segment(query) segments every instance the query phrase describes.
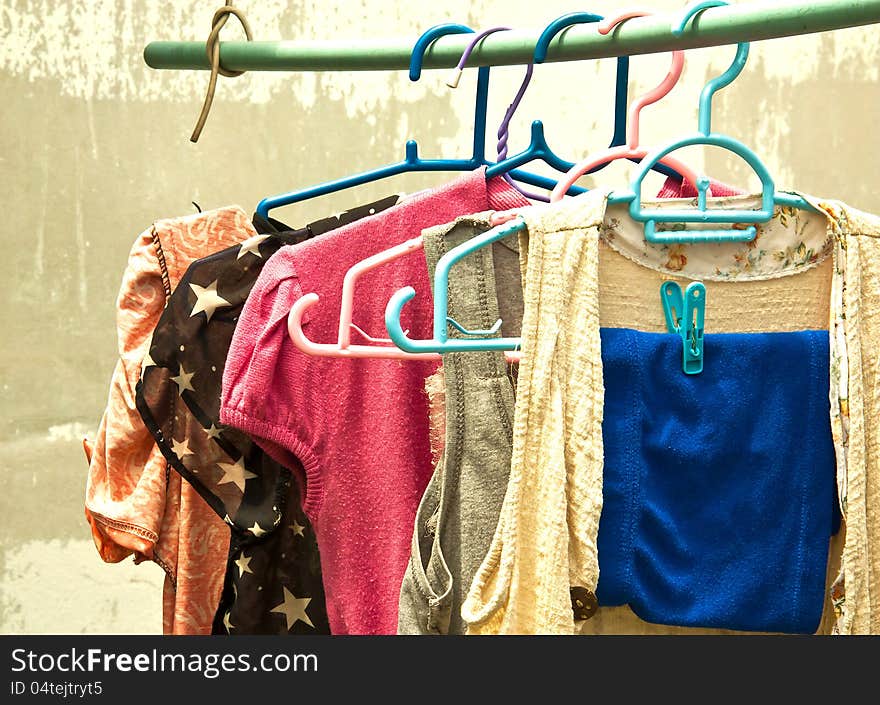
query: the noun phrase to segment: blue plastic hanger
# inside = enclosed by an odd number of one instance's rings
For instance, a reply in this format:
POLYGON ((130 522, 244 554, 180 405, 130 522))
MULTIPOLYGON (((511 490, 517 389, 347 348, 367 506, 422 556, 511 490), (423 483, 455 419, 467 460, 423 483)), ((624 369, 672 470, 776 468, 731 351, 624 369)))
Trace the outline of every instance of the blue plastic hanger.
MULTIPOLYGON (((489 67, 480 67, 478 74, 474 120, 473 152, 469 159, 423 159, 419 157, 417 141, 411 139, 405 144, 405 158, 400 162, 307 188, 264 199, 257 205, 256 213, 267 218, 270 210, 404 173, 443 171, 472 171, 484 165, 490 164, 485 155, 485 137, 489 76, 489 67)), ((440 24, 426 31, 415 44, 412 52, 409 74, 410 81, 418 81, 421 75, 423 58, 428 47, 440 37, 451 34, 474 33, 473 29, 460 24, 440 24)), ((517 170, 511 174, 515 179, 541 188, 552 189, 556 182, 549 178, 517 170)))
MULTIPOLYGON (((558 171, 568 172, 575 164, 559 157, 552 151, 546 141, 543 124, 541 120, 534 120, 531 126, 531 138, 529 146, 521 152, 487 168, 487 177, 498 176, 539 158, 558 171)), ((611 147, 624 144, 626 140, 626 125, 629 61, 629 56, 618 57, 617 64, 614 115, 614 132, 610 143, 611 147)), ((583 12, 577 12, 564 15, 556 19, 545 28, 536 43, 533 58, 535 65, 545 62, 551 40, 563 30, 571 26, 579 24, 601 22, 605 17, 593 13, 583 12)), ((661 164, 655 164, 654 169, 665 175, 681 178, 676 172, 661 164)), ((572 194, 581 189, 574 187, 567 192, 572 194)), ((605 167, 603 165, 592 171, 605 167)))
MULTIPOLYGON (((697 133, 680 139, 656 150, 642 161, 630 191, 616 191, 609 196, 608 203, 629 203, 630 217, 644 223, 646 240, 655 243, 679 243, 741 241, 752 241, 756 235, 756 227, 703 230, 656 231, 656 223, 756 223, 769 221, 773 217, 775 205, 785 205, 805 210, 816 211, 811 205, 796 195, 775 191, 774 181, 767 168, 756 154, 743 143, 729 136, 711 131, 711 103, 715 93, 728 85, 741 73, 749 54, 749 43, 740 43, 732 65, 721 75, 709 81, 701 92, 697 133), (660 159, 678 149, 694 145, 719 146, 741 156, 760 178, 762 186, 761 208, 756 210, 708 209, 707 199, 710 183, 708 177, 700 177, 697 181, 698 201, 696 209, 644 209, 641 204, 642 183, 650 168, 660 159)), ((696 3, 686 10, 682 19, 673 25, 672 32, 678 35, 683 33, 688 22, 696 14, 708 8, 727 5, 723 0, 709 0, 696 3)))

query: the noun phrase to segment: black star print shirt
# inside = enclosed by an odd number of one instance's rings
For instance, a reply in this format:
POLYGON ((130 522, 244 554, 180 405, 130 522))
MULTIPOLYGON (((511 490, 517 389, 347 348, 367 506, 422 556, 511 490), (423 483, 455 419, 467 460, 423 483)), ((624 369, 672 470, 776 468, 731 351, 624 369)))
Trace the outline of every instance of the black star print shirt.
POLYGON ((294 244, 393 206, 399 197, 393 196, 293 230, 273 219, 253 218, 258 236, 192 263, 172 294, 154 332, 143 375, 137 387, 137 409, 171 467, 192 485, 231 529, 231 540, 223 592, 214 620, 214 634, 329 634, 318 550, 314 532, 301 507, 303 469, 285 468, 269 457, 245 433, 219 424, 219 405, 225 360, 240 312, 267 259, 283 246, 294 244))

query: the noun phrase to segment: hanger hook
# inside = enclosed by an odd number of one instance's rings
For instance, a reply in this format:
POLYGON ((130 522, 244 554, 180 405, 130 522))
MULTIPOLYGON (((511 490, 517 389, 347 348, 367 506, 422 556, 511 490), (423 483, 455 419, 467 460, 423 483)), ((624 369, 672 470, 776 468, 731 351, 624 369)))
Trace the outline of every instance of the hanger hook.
POLYGON ((409 77, 411 81, 417 81, 420 79, 424 57, 429 46, 440 37, 455 34, 475 33, 473 29, 464 25, 455 23, 443 23, 435 26, 424 32, 416 42, 412 50, 409 69, 409 77))
MULTIPOLYGON (((507 108, 497 131, 496 162, 500 162, 507 158, 508 151, 509 129, 511 121, 523 98, 533 76, 534 64, 529 63, 520 86, 512 102, 507 108)), ((499 26, 487 29, 475 34, 464 51, 458 63, 447 81, 447 85, 454 89, 458 86, 463 70, 473 50, 483 39, 491 34, 502 31, 510 31, 510 27, 499 26)), ((501 177, 512 187, 527 197, 533 200, 548 202, 548 197, 546 195, 525 190, 515 183, 509 173, 504 173, 501 177)))
MULTIPOLYGON (((620 56, 617 60, 614 117, 614 131, 609 147, 625 144, 626 140, 627 91, 629 68, 629 56, 620 56)), ((597 14, 585 12, 574 12, 559 17, 546 26, 536 43, 533 58, 534 64, 542 64, 546 59, 549 45, 555 36, 568 27, 578 24, 585 24, 601 22, 605 17, 597 14)))
MULTIPOLYGON (((710 80, 704 87, 700 95, 698 119, 699 131, 707 137, 711 131, 711 104, 715 93, 727 86, 741 73, 747 61, 750 44, 745 42, 737 44, 737 51, 733 62, 724 73, 710 80)), ((689 21, 696 15, 709 8, 725 6, 729 4, 723 0, 704 0, 693 4, 686 9, 681 19, 674 22, 671 28, 673 36, 682 36, 689 21)))
POLYGON ((510 27, 499 26, 487 29, 476 33, 463 52, 456 67, 453 69, 447 82, 447 85, 452 88, 457 88, 459 82, 465 66, 470 56, 477 44, 481 42, 484 38, 494 33, 501 31, 510 31, 510 27))
POLYGON ((539 64, 543 63, 546 59, 547 54, 550 42, 563 30, 569 27, 577 24, 594 23, 600 22, 605 18, 597 14, 585 12, 574 12, 562 16, 554 20, 546 26, 536 43, 533 58, 534 63, 539 64))
MULTIPOLYGON (((479 68, 475 101, 473 152, 471 158, 472 168, 476 169, 486 163, 485 152, 485 137, 489 80, 489 66, 479 68)), ((453 23, 445 23, 430 28, 418 39, 412 50, 409 71, 409 77, 411 81, 418 81, 420 77, 425 53, 429 46, 438 38, 452 34, 467 34, 474 33, 473 29, 464 25, 453 23)), ((408 146, 412 144, 411 150, 416 150, 415 141, 409 141, 408 146)))
MULTIPOLYGON (((656 87, 633 100, 628 113, 626 144, 629 148, 635 150, 639 144, 639 125, 641 109, 658 101, 669 93, 678 81, 681 75, 684 64, 684 52, 680 50, 673 50, 671 66, 666 76, 656 87)), ((629 19, 651 15, 653 12, 642 10, 630 10, 614 18, 604 20, 597 28, 599 34, 604 35, 608 34, 623 22, 629 19)))

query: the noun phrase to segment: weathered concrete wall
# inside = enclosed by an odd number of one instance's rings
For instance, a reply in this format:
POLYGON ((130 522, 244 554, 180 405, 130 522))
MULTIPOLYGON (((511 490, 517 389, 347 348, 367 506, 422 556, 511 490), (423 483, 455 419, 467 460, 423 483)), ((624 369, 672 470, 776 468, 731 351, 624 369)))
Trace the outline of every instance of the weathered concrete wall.
MULTIPOLYGON (((455 92, 444 86, 445 72, 429 72, 415 85, 402 74, 253 74, 221 81, 214 109, 199 145, 188 143, 208 75, 152 71, 143 64, 140 52, 150 39, 204 39, 216 2, 153 3, 142 0, 0 0, 0 189, 6 209, 0 225, 5 264, 0 282, 0 517, 0 633, 160 632, 162 572, 155 565, 103 565, 95 552, 81 511, 86 466, 79 438, 97 428, 115 355, 114 302, 133 237, 154 219, 192 212, 191 199, 206 209, 236 202, 251 210, 261 197, 400 159, 406 138, 416 137, 425 156, 466 154, 471 136, 473 70, 455 92)), ((777 176, 778 185, 842 199, 868 210, 880 210, 874 161, 880 105, 878 30, 865 28, 756 44, 744 75, 717 97, 715 126, 753 146, 777 176)), ((536 27, 579 5, 549 0, 538 6, 524 0, 462 0, 418 6, 399 0, 344 2, 262 0, 238 3, 248 13, 257 39, 352 38, 417 34, 437 22, 457 21, 480 27, 502 24, 536 27)), ((510 134, 512 151, 526 144, 530 120, 543 118, 551 146, 571 159, 604 147, 610 135, 613 61, 540 66, 510 134)), ((733 52, 730 47, 689 52, 684 78, 667 99, 644 112, 643 143, 669 139, 696 126, 696 100, 704 80, 727 67, 733 52)), ((397 190, 412 190, 445 179, 447 175, 401 178, 290 208, 282 217, 294 224, 397 190)), ((522 66, 493 70, 490 125, 495 126, 521 79, 522 66)), ((746 166, 713 153, 684 155, 722 180, 743 184, 746 166)), ((631 92, 656 84, 668 67, 661 56, 633 60, 631 92)), ((615 164, 594 181, 624 184, 629 169, 615 164)), ((680 1, 656 0, 642 4, 664 11, 682 6, 680 1)), ((619 3, 597 2, 588 9, 608 14, 620 9, 619 3)), ((225 37, 239 36, 231 21, 225 37)))

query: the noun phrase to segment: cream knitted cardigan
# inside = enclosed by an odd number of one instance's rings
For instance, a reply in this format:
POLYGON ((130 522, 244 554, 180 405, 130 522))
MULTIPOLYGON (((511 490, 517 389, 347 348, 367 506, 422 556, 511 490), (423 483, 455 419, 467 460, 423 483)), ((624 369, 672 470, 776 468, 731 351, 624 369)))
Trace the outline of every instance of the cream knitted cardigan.
MULTIPOLYGON (((492 545, 472 584, 461 611, 470 634, 573 634, 579 630, 572 613, 570 586, 582 586, 594 592, 598 581, 597 531, 602 499, 602 409, 604 397, 598 315, 598 242, 605 216, 607 194, 597 189, 553 206, 522 209, 528 232, 521 235, 525 305, 522 330, 524 356, 519 371, 510 480, 492 545)), ((827 217, 827 233, 834 243, 829 329, 831 337, 830 414, 838 467, 838 485, 846 531, 840 574, 831 591, 837 618, 835 632, 843 634, 880 633, 880 311, 880 219, 840 203, 803 196, 827 217)))

